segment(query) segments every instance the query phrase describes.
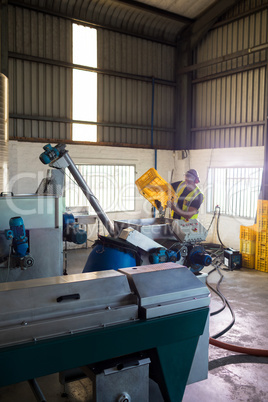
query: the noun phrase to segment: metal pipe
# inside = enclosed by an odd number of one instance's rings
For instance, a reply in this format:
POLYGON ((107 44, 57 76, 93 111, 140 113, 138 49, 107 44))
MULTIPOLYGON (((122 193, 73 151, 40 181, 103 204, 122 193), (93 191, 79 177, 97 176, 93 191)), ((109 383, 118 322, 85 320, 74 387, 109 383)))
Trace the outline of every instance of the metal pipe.
POLYGON ((114 230, 114 226, 113 224, 105 212, 100 205, 97 199, 82 176, 72 159, 69 155, 67 151, 66 153, 64 153, 63 157, 66 161, 68 164, 68 168, 76 181, 80 187, 86 197, 97 214, 98 218, 100 219, 107 230, 112 237, 113 237, 115 233, 114 230))
POLYGON ((46 399, 43 394, 42 391, 39 386, 36 380, 34 379, 29 379, 28 382, 33 392, 35 397, 38 402, 46 402, 46 399))

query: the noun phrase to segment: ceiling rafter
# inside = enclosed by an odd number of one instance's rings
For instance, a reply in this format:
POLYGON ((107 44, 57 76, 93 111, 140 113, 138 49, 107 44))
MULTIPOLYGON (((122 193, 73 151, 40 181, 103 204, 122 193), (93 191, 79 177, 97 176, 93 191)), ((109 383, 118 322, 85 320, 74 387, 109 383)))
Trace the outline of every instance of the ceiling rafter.
POLYGON ((145 3, 133 0, 113 0, 114 2, 123 3, 127 5, 136 9, 140 9, 142 11, 153 13, 161 17, 167 18, 188 25, 194 22, 195 20, 175 13, 164 10, 154 6, 149 5, 145 3))

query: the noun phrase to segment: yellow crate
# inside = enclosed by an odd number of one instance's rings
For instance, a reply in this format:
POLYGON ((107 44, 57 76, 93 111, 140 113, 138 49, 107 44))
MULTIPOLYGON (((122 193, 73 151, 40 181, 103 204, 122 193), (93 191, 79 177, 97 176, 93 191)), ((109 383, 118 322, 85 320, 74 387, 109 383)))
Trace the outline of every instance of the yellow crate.
POLYGON ((241 253, 250 254, 255 254, 256 248, 256 242, 251 240, 247 240, 241 239, 240 242, 240 251, 241 253))
POLYGON ((154 168, 151 168, 138 179, 137 179, 135 183, 137 186, 140 193, 155 207, 159 210, 159 204, 155 201, 159 201, 165 210, 168 200, 176 202, 177 198, 176 194, 172 186, 163 179, 154 168))
POLYGON ((262 214, 257 214, 257 229, 258 231, 263 230, 267 230, 268 228, 268 215, 262 214))
POLYGON ((246 240, 250 240, 255 241, 256 239, 257 229, 257 225, 255 224, 251 226, 240 226, 240 239, 246 240))
POLYGON ((268 201, 266 200, 258 200, 257 205, 257 216, 260 215, 264 215, 268 216, 268 201))
POLYGON ((255 263, 255 269, 263 272, 268 272, 268 265, 267 260, 266 258, 262 258, 258 256, 256 256, 255 263))
POLYGON ((266 244, 264 243, 268 242, 268 231, 264 230, 257 232, 256 243, 257 244, 266 244))
POLYGON ((242 253, 242 267, 247 268, 253 268, 254 270, 255 264, 255 255, 253 254, 246 254, 242 253))
POLYGON ((257 242, 256 247, 256 255, 260 257, 261 258, 267 258, 268 256, 268 245, 265 241, 264 243, 257 242))

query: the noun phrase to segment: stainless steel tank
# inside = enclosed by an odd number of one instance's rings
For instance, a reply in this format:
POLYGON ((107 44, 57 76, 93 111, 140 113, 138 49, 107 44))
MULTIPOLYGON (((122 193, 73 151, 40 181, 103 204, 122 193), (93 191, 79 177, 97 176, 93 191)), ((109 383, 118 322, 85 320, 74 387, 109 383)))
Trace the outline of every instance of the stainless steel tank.
POLYGON ((8 177, 8 81, 7 77, 0 73, 0 193, 6 191, 7 191, 8 177))

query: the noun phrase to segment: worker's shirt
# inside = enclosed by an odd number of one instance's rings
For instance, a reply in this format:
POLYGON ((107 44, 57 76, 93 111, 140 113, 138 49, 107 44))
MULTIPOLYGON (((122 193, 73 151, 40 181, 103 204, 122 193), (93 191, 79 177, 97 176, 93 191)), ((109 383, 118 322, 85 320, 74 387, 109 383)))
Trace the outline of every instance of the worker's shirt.
MULTIPOLYGON (((203 201, 203 194, 201 193, 200 192, 192 202, 191 201, 190 207, 196 208, 197 210, 198 211, 203 201)), ((192 190, 185 187, 185 188, 179 198, 176 206, 181 209, 183 209, 183 202, 185 198, 192 190)), ((175 191, 176 193, 179 186, 182 182, 183 181, 180 181, 172 183, 171 184, 175 191)), ((176 214, 175 210, 174 212, 173 219, 181 219, 181 215, 176 214)))

